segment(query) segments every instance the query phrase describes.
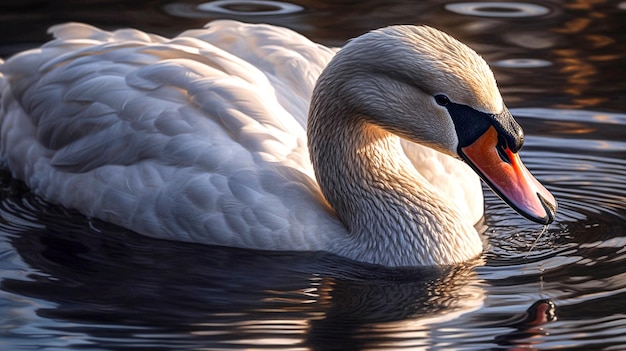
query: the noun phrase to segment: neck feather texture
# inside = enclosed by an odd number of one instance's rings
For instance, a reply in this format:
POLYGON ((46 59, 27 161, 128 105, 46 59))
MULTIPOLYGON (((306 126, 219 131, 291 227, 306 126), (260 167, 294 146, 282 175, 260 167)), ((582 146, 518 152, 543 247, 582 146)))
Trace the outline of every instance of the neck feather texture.
POLYGON ((343 106, 318 96, 313 102, 308 129, 309 147, 317 178, 324 195, 348 229, 346 240, 338 240, 334 250, 339 254, 359 260, 391 266, 437 265, 458 263, 476 257, 482 250, 481 240, 473 226, 460 216, 454 204, 449 204, 438 195, 438 191, 417 172, 402 150, 399 138, 357 116, 351 115, 345 111, 343 106))

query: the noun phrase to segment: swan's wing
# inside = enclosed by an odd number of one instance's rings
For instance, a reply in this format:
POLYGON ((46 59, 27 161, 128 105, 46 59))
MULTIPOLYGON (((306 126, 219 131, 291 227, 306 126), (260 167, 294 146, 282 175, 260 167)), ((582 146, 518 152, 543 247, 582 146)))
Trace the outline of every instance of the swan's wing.
POLYGON ((2 161, 35 191, 46 198, 82 212, 154 236, 226 245, 278 249, 315 249, 315 240, 303 240, 306 236, 325 235, 342 228, 328 211, 315 184, 307 150, 303 123, 314 79, 332 53, 285 29, 221 21, 204 30, 186 32, 171 40, 134 30, 107 32, 80 23, 57 26, 50 29, 57 39, 37 49, 12 57, 2 67, 2 117, 0 131, 2 161), (322 60, 306 61, 318 52, 322 60), (228 34, 242 32, 243 36, 228 34), (238 57, 244 51, 248 56, 238 57))
POLYGON ((266 25, 233 25, 231 21, 214 21, 207 25, 208 30, 195 30, 184 33, 212 43, 221 49, 248 62, 254 62, 255 67, 265 73, 276 91, 279 103, 305 128, 308 108, 314 86, 321 72, 337 51, 315 43, 288 29, 266 25))
POLYGON ((439 193, 442 198, 448 199, 447 203, 451 206, 456 206, 462 216, 467 219, 469 223, 477 224, 482 220, 484 213, 484 198, 480 179, 476 173, 467 165, 462 161, 443 154, 432 149, 421 145, 411 143, 403 140, 402 145, 404 150, 416 169, 439 193))

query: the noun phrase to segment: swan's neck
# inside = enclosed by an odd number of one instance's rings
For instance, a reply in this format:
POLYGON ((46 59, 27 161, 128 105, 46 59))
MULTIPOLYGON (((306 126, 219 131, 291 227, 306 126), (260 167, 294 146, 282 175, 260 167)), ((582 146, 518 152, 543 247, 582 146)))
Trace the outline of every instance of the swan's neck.
POLYGON ((359 118, 340 113, 342 108, 333 109, 327 105, 324 109, 312 109, 308 128, 311 157, 319 184, 327 200, 348 229, 348 237, 344 240, 339 240, 335 249, 339 254, 361 260, 392 266, 404 266, 454 264, 476 257, 482 251, 482 242, 472 224, 461 218, 457 211, 437 195, 437 191, 417 172, 402 150, 399 138, 359 118))

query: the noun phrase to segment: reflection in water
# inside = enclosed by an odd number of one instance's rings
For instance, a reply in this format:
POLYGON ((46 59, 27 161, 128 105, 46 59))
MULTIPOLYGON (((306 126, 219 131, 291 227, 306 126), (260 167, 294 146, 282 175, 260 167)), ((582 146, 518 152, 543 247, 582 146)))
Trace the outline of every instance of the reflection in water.
POLYGON ((562 6, 571 16, 552 29, 553 33, 560 34, 563 38, 559 41, 572 43, 566 47, 556 47, 552 51, 556 61, 561 67, 560 72, 567 78, 563 90, 574 98, 571 104, 559 106, 566 108, 589 108, 607 102, 607 97, 589 93, 597 88, 593 84, 606 84, 606 82, 597 82, 598 73, 598 66, 605 65, 610 69, 623 60, 623 51, 616 55, 614 45, 617 40, 605 33, 599 33, 601 27, 607 19, 607 14, 603 6, 606 1, 589 1, 579 0, 562 6))
POLYGON ((475 278, 471 265, 440 270, 426 269, 395 270, 366 266, 325 254, 260 253, 244 250, 165 242, 142 237, 102 223, 88 223, 79 215, 55 212, 40 218, 50 224, 46 230, 32 229, 11 237, 11 243, 23 259, 33 270, 26 279, 4 279, 1 286, 4 291, 54 303, 37 311, 39 317, 64 323, 40 326, 39 335, 73 334, 76 339, 68 340, 68 346, 81 342, 95 342, 107 348, 119 347, 134 339, 139 349, 158 344, 163 349, 177 349, 180 344, 233 349, 260 346, 274 348, 286 346, 332 345, 332 349, 367 348, 409 342, 425 345, 434 343, 428 332, 432 326, 458 317, 481 306, 484 296, 482 288, 468 284, 475 278), (68 227, 59 218, 72 219, 76 227, 68 227))
POLYGON ((108 28, 130 26, 169 36, 220 17, 288 26, 321 43, 337 46, 369 29, 396 23, 425 23, 440 28, 468 43, 492 63, 505 100, 526 131, 526 143, 521 158, 557 197, 561 206, 556 223, 544 229, 524 221, 486 189, 486 251, 482 259, 464 266, 435 270, 387 270, 320 253, 272 253, 210 247, 152 240, 67 212, 39 200, 5 174, 0 176, 0 348, 53 350, 79 348, 86 350, 277 349, 301 350, 376 349, 440 349, 471 350, 560 349, 575 346, 581 349, 622 349, 626 342, 626 200, 626 118, 623 94, 626 89, 623 66, 626 43, 624 4, 600 0, 466 4, 441 1, 366 1, 362 2, 290 1, 302 10, 280 15, 267 15, 285 4, 276 2, 258 7, 240 7, 241 2, 173 1, 164 3, 87 0, 64 2, 39 7, 30 2, 10 1, 4 4, 0 29, 0 56, 42 43, 48 26, 64 21, 82 21, 108 28), (237 14, 206 11, 217 4, 237 14), (582 110, 587 107, 616 113, 582 110))
POLYGON ((544 324, 555 321, 557 318, 556 307, 552 301, 542 299, 532 304, 524 313, 513 317, 510 321, 502 323, 503 325, 513 327, 517 330, 501 335, 495 336, 495 342, 499 345, 505 346, 530 347, 535 344, 538 344, 538 340, 534 341, 532 339, 538 339, 542 336, 547 336, 548 334, 543 327, 544 324))

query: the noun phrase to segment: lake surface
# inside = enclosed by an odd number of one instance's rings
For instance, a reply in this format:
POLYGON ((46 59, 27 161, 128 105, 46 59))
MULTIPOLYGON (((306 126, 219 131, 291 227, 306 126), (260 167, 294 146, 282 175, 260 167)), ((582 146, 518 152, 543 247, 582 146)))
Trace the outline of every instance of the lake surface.
POLYGON ((626 25, 626 2, 597 0, 470 3, 438 1, 396 1, 264 3, 246 6, 242 1, 204 4, 192 1, 13 1, 0 4, 0 54, 1 58, 46 41, 46 27, 60 22, 81 21, 111 29, 130 26, 168 36, 220 17, 288 26, 326 45, 340 46, 349 38, 376 27, 400 23, 428 24, 447 31, 474 48, 492 65, 507 104, 527 132, 527 141, 521 154, 527 166, 557 197, 560 207, 556 222, 546 228, 522 219, 486 188, 486 249, 481 259, 445 269, 382 269, 327 254, 263 252, 161 241, 147 238, 45 203, 6 173, 0 173, 0 350, 9 350, 556 350, 626 350, 626 25))

